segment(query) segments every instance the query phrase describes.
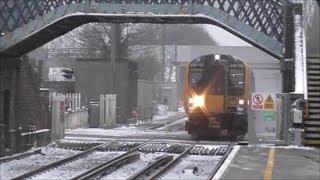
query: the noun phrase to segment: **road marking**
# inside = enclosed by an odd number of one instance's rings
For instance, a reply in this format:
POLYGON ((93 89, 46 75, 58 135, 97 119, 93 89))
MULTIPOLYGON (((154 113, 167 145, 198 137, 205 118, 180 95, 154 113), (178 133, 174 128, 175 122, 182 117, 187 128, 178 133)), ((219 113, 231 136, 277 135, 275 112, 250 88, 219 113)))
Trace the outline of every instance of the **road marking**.
POLYGON ((268 158, 268 160, 266 168, 264 172, 264 180, 268 180, 272 179, 272 175, 274 163, 275 152, 275 148, 271 148, 269 151, 268 158))

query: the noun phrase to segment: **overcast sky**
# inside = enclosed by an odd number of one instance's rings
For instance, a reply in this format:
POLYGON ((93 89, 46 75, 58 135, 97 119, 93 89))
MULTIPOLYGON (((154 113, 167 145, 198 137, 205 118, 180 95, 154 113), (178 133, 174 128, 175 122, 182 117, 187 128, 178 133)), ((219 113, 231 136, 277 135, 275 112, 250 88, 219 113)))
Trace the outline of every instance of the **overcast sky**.
POLYGON ((220 46, 251 46, 251 45, 237 37, 219 27, 212 25, 204 25, 205 28, 209 33, 214 40, 218 42, 220 46))

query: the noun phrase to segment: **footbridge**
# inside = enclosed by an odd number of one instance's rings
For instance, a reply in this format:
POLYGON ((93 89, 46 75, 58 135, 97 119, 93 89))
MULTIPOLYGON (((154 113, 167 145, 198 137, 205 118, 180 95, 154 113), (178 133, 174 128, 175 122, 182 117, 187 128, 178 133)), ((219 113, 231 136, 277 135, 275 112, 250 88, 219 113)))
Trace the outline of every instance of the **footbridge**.
POLYGON ((180 23, 203 24, 212 24, 220 27, 228 31, 258 48, 279 59, 283 59, 285 28, 285 10, 287 6, 291 4, 288 0, 34 0, 30 1, 18 0, 5 0, 0 2, 0 54, 3 56, 19 56, 28 52, 77 27, 90 22, 131 23, 180 23))

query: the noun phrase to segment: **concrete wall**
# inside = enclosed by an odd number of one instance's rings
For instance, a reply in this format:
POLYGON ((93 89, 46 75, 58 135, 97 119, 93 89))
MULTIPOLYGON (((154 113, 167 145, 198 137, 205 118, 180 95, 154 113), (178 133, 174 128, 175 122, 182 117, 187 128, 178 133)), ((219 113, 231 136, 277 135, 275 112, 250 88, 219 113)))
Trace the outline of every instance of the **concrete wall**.
POLYGON ((73 81, 42 81, 41 86, 49 89, 50 91, 50 93, 55 93, 53 92, 65 94, 67 93, 71 93, 75 92, 75 82, 73 81))
MULTIPOLYGON (((87 105, 91 102, 99 102, 99 94, 108 94, 112 93, 112 69, 110 61, 103 60, 85 59, 80 59, 75 63, 76 75, 75 92, 81 93, 82 99, 81 97, 82 104, 87 105)), ((118 109, 117 110, 117 121, 120 123, 125 123, 135 107, 137 102, 137 82, 134 63, 126 60, 118 61, 116 65, 116 83, 117 105, 118 109)))
POLYGON ((155 83, 154 81, 150 81, 138 79, 138 86, 137 93, 138 91, 137 102, 137 106, 140 107, 152 107, 153 103, 153 101, 157 101, 157 93, 159 97, 159 87, 157 88, 155 83))
POLYGON ((177 109, 178 97, 177 83, 171 82, 150 81, 142 80, 138 80, 138 96, 137 100, 138 104, 138 107, 152 107, 153 105, 153 101, 157 102, 157 103, 161 104, 166 97, 167 100, 167 105, 169 106, 169 110, 174 111, 178 110, 177 109))

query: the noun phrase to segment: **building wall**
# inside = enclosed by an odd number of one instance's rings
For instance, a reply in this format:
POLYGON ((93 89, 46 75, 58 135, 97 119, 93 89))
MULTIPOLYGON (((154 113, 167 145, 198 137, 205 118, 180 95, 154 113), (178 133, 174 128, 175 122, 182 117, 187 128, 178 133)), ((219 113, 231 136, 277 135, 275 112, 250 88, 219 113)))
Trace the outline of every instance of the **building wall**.
POLYGON ((69 93, 74 93, 75 91, 75 82, 73 81, 42 81, 41 86, 49 89, 51 94, 52 93, 55 92, 64 94, 69 93))
MULTIPOLYGON (((88 105, 90 101, 91 102, 98 102, 100 94, 109 94, 113 93, 112 90, 112 69, 110 61, 103 60, 85 59, 80 59, 75 63, 76 74, 75 92, 81 93, 82 99, 81 97, 82 104, 88 105)), ((135 66, 132 62, 125 60, 116 62, 116 83, 117 105, 117 121, 120 123, 125 123, 130 115, 137 104, 137 81, 135 73, 135 66)))

